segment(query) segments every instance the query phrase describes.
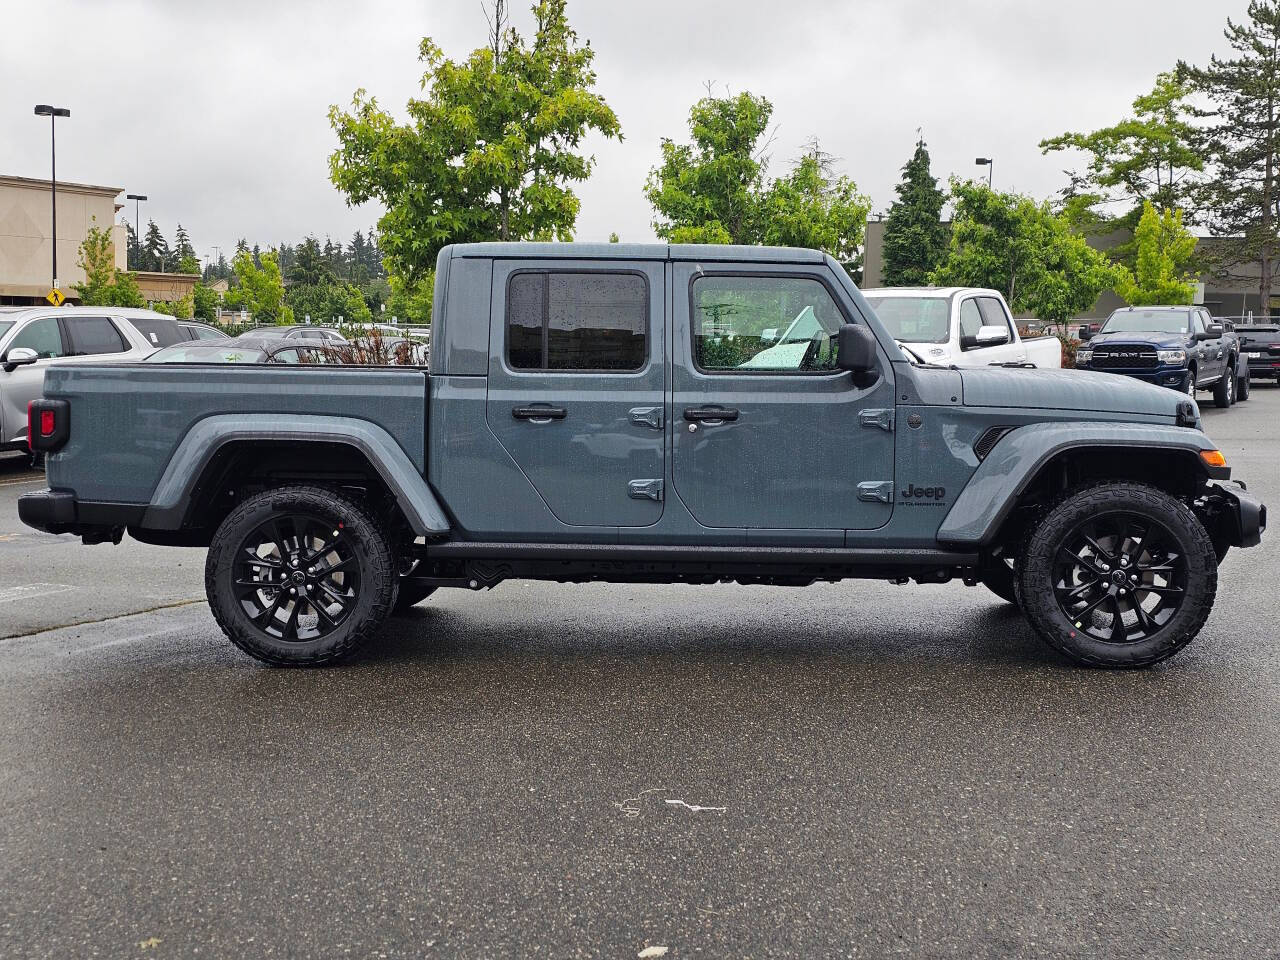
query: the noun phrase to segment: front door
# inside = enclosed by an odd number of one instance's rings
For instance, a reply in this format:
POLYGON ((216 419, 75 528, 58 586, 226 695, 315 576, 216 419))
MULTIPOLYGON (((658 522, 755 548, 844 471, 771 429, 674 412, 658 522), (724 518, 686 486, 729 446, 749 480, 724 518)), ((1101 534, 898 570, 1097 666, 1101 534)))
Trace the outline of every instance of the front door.
POLYGON ((861 387, 835 365, 835 334, 844 322, 861 322, 844 307, 825 268, 776 266, 750 271, 710 272, 693 263, 672 264, 674 325, 672 379, 673 479, 676 493, 699 523, 716 528, 841 530, 878 528, 889 520, 893 503, 894 397, 890 364, 883 357, 879 377, 861 387))
POLYGON ((494 268, 490 359, 486 413, 488 426, 557 519, 568 525, 640 527, 658 522, 663 512, 665 457, 665 264, 659 261, 499 261, 494 268))

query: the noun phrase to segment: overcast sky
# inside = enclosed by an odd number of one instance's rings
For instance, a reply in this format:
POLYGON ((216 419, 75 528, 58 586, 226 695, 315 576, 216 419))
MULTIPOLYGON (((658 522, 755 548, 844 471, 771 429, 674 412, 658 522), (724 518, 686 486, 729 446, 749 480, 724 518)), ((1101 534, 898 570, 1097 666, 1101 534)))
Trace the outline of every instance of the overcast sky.
MULTIPOLYGON (((784 173, 807 139, 815 136, 883 212, 920 127, 932 153, 935 176, 975 175, 974 156, 993 156, 995 186, 1047 197, 1063 185, 1064 156, 1041 156, 1036 145, 1044 136, 1111 123, 1179 57, 1200 63, 1222 48, 1225 17, 1243 15, 1247 0, 858 0, 789 3, 778 0, 569 0, 570 21, 597 52, 598 89, 620 117, 624 142, 590 141, 597 163, 592 179, 582 185, 578 240, 652 240, 651 211, 641 192, 646 173, 657 162, 660 137, 684 138, 688 108, 710 80, 721 90, 749 90, 773 100, 777 130, 771 172, 784 173)), ((131 0, 0 0, 0 173, 46 178, 49 172, 48 121, 31 115, 37 101, 68 107, 73 115, 58 125, 59 178, 114 186, 150 196, 141 218, 154 218, 169 238, 181 221, 204 257, 218 244, 227 254, 239 236, 266 246, 312 234, 344 240, 378 220, 377 207, 349 209, 327 178, 327 158, 335 143, 325 112, 363 86, 398 113, 418 89, 417 44, 427 34, 457 59, 485 41, 480 0, 131 0)), ((531 20, 526 3, 514 0, 514 24, 527 35, 531 20)))

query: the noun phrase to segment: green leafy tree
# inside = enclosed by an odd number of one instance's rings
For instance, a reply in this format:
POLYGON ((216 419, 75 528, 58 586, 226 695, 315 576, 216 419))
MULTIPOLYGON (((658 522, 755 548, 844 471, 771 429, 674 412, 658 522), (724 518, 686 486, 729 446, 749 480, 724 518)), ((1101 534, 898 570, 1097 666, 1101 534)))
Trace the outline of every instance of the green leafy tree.
POLYGON ((768 181, 767 134, 773 107, 767 99, 744 92, 728 97, 705 96, 692 106, 689 118, 691 143, 677 143, 667 138, 661 142, 662 164, 649 173, 644 193, 657 214, 653 224, 656 234, 674 243, 708 243, 769 244, 824 249, 852 271, 859 265, 870 202, 848 177, 835 173, 833 159, 813 140, 787 176, 768 181))
POLYGON ((252 253, 245 250, 237 252, 233 260, 233 271, 237 282, 235 288, 228 292, 224 300, 230 308, 247 310, 258 324, 292 324, 294 320, 293 310, 285 303, 285 292, 282 276, 274 250, 259 254, 260 265, 256 264, 252 253))
POLYGON ((192 316, 196 319, 206 322, 212 322, 216 319, 218 303, 218 293, 199 281, 192 290, 192 316))
POLYGON ((856 185, 849 177, 835 174, 833 158, 823 152, 816 141, 812 141, 789 175, 776 180, 760 199, 760 241, 768 245, 803 247, 822 250, 838 260, 851 273, 860 268, 867 216, 871 206, 870 199, 858 192, 856 185))
MULTIPOLYGON (((1085 173, 1072 176, 1077 208, 1108 200, 1128 205, 1121 217, 1100 217, 1106 227, 1136 227, 1147 199, 1158 207, 1187 208, 1194 192, 1198 174, 1204 170, 1205 158, 1188 99, 1192 91, 1186 80, 1174 73, 1160 73, 1152 91, 1136 98, 1132 103, 1134 114, 1111 126, 1088 133, 1069 132, 1040 142, 1042 153, 1077 150, 1089 156, 1085 173)), ((1124 248, 1122 255, 1131 257, 1133 248, 1124 248)))
POLYGON ((144 307, 145 302, 139 291, 134 274, 118 270, 115 266, 115 250, 110 230, 91 225, 79 248, 78 262, 86 277, 85 282, 72 285, 80 305, 95 306, 144 307))
POLYGON ((1195 236, 1183 226, 1182 212, 1178 210, 1159 210, 1149 201, 1144 204, 1143 214, 1135 233, 1136 262, 1133 274, 1126 273, 1115 286, 1115 292, 1132 305, 1191 304, 1194 295, 1196 278, 1187 268, 1197 244, 1195 236))
POLYGON ((946 258, 930 276, 930 282, 938 285, 987 287, 1001 291, 1015 313, 1029 313, 1041 319, 1064 321, 1090 308, 1102 291, 1120 283, 1126 272, 1087 244, 1083 236, 1073 231, 1065 218, 1053 212, 1047 203, 1038 203, 1027 197, 992 191, 983 183, 951 181, 954 212, 950 242, 946 258))
POLYGON ((361 292, 356 286, 335 280, 327 283, 290 286, 286 293, 286 300, 292 310, 295 321, 309 317, 311 323, 365 323, 373 321, 372 313, 361 292))
POLYGON ((652 226, 659 237, 674 243, 755 243, 759 234, 759 202, 765 188, 767 133, 773 107, 768 99, 745 92, 722 98, 708 95, 695 103, 689 114, 690 144, 663 139, 660 146, 663 162, 649 173, 644 192, 657 214, 652 226))
POLYGON ((149 306, 152 310, 172 316, 178 319, 192 319, 194 312, 194 292, 180 299, 171 301, 155 301, 149 306))
POLYGON ((356 92, 349 112, 332 106, 328 115, 339 145, 330 158, 330 178, 352 205, 378 199, 387 209, 378 226, 383 259, 388 271, 401 279, 403 289, 415 289, 433 268, 438 250, 448 243, 480 240, 571 239, 580 204, 570 185, 588 178, 594 161, 580 150, 589 131, 620 139, 619 119, 595 91, 594 52, 588 42, 581 45, 565 14, 565 0, 541 0, 532 7, 536 28, 529 44, 507 22, 505 0, 498 0, 494 7, 488 44, 460 61, 449 60, 429 37, 420 42, 420 59, 427 67, 421 82, 426 95, 408 102, 408 123, 401 125, 362 90, 356 92))
POLYGON ((913 286, 927 283, 929 275, 941 262, 947 251, 947 229, 941 219, 946 197, 931 173, 930 157, 925 144, 921 138, 912 157, 903 168, 903 177, 895 188, 898 199, 891 205, 884 229, 883 252, 883 282, 888 286, 913 286))
POLYGON ((201 275, 201 270, 199 260, 193 255, 187 255, 180 258, 176 267, 176 272, 195 275, 201 275))
POLYGON ((389 278, 391 292, 387 305, 386 313, 401 323, 426 324, 431 322, 434 290, 434 272, 430 272, 415 284, 410 285, 401 278, 393 275, 389 278))
POLYGON ((1277 209, 1280 205, 1280 2, 1276 0, 1250 0, 1246 22, 1227 21, 1225 36, 1234 54, 1220 59, 1214 55, 1203 69, 1179 63, 1179 71, 1191 86, 1212 102, 1212 109, 1198 112, 1208 123, 1204 137, 1212 160, 1213 174, 1202 186, 1198 199, 1212 234, 1234 238, 1227 253, 1214 265, 1225 274, 1245 263, 1257 263, 1260 268, 1257 280, 1262 314, 1269 317, 1272 285, 1280 239, 1277 229, 1277 209))

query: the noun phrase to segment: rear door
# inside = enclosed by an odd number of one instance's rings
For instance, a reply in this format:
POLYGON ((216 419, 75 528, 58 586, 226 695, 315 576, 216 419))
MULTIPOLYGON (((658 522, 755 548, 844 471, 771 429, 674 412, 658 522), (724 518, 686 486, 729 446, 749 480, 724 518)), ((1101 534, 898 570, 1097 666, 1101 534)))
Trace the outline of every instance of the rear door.
POLYGON ((665 265, 662 261, 496 261, 494 265, 486 422, 489 428, 557 519, 568 525, 635 527, 656 523, 663 513, 665 368, 665 265))

